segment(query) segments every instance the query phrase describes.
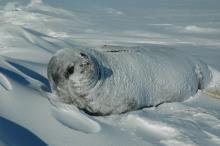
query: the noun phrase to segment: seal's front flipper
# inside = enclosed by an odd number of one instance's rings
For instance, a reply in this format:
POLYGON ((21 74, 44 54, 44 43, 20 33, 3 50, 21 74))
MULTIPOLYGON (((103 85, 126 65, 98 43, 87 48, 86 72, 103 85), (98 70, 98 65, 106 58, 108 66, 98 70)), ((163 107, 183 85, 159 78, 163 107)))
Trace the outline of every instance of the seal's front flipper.
POLYGON ((55 118, 64 125, 72 129, 85 133, 96 133, 100 131, 101 129, 101 125, 100 127, 99 123, 94 120, 77 109, 75 106, 51 101, 52 103, 52 112, 55 118))

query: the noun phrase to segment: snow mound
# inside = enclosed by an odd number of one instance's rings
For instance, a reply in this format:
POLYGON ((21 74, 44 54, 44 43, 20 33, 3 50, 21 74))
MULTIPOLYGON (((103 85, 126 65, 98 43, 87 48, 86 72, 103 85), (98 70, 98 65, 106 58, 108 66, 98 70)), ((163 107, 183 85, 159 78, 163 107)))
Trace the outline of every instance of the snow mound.
POLYGON ((79 131, 81 132, 88 133, 96 133, 100 131, 101 129, 100 125, 96 122, 90 118, 89 119, 88 115, 85 115, 79 111, 76 107, 69 105, 58 105, 60 106, 53 107, 53 111, 52 111, 56 119, 62 123, 66 126, 79 131))
POLYGON ((12 86, 10 82, 9 81, 6 76, 1 73, 0 74, 0 83, 2 86, 3 87, 7 90, 9 91, 12 90, 12 86))

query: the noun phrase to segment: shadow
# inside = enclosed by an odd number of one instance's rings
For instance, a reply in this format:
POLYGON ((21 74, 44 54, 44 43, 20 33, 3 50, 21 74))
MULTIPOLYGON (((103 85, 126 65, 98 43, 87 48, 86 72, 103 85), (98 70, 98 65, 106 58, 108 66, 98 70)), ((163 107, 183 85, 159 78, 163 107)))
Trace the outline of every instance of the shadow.
POLYGON ((113 71, 110 69, 106 67, 102 66, 102 67, 104 71, 104 75, 105 79, 108 78, 113 75, 113 71))
MULTIPOLYGON (((102 65, 102 64, 98 62, 94 56, 90 56, 91 58, 95 63, 95 65, 97 65, 100 71, 99 72, 99 77, 102 77, 101 76, 101 71, 103 74, 103 78, 102 79, 106 79, 112 76, 113 75, 113 71, 109 68, 107 68, 107 67, 102 65)), ((100 79, 102 78, 98 78, 100 79)))
POLYGON ((38 73, 34 71, 19 64, 9 61, 7 62, 25 74, 31 77, 32 78, 33 78, 39 81, 44 84, 45 87, 42 87, 42 89, 46 91, 50 91, 50 85, 48 79, 38 73))
MULTIPOLYGON (((42 39, 42 37, 52 38, 42 33, 38 32, 37 31, 22 27, 22 29, 23 29, 27 32, 34 36, 39 38, 42 39)), ((33 42, 35 43, 31 42, 33 44, 34 44, 39 47, 43 49, 44 50, 45 50, 50 53, 53 54, 55 53, 54 50, 52 50, 43 46, 42 44, 37 41, 38 42, 33 42)), ((44 39, 42 40, 49 44, 55 48, 57 48, 57 46, 51 42, 44 39)), ((29 42, 31 41, 27 38, 25 37, 27 36, 20 36, 22 37, 26 40, 28 40, 29 42)))
POLYGON ((104 75, 104 79, 106 79, 112 76, 113 75, 113 71, 110 69, 102 65, 100 65, 98 66, 102 69, 100 70, 103 70, 104 75))
MULTIPOLYGON (((51 50, 49 46, 49 49, 48 47, 44 47, 44 46, 40 44, 42 43, 33 43, 37 46, 53 54, 61 48, 70 47, 81 47, 77 45, 74 45, 76 44, 72 42, 72 41, 71 39, 71 43, 66 40, 65 41, 59 38, 52 37, 48 35, 42 33, 28 28, 22 27, 24 30, 31 34, 35 36, 38 36, 38 38, 40 37, 42 39, 50 45, 53 46, 51 50), (64 45, 60 45, 60 43, 56 43, 54 42, 59 41, 63 42, 61 44, 63 43, 67 45, 62 46, 64 45), (52 39, 57 41, 52 41, 52 42, 46 39, 43 38, 47 38, 52 39), (57 49, 54 49, 55 48, 57 49)), ((24 39, 26 39, 25 37, 24 39)))
POLYGON ((4 118, 0 117, 0 144, 1 142, 8 146, 47 146, 47 144, 38 137, 26 129, 13 122, 10 121, 4 118))
POLYGON ((23 29, 29 33, 33 34, 37 36, 44 37, 49 37, 49 36, 42 33, 28 28, 22 27, 22 29, 23 29))
POLYGON ((16 81, 17 82, 18 82, 23 85, 25 85, 25 86, 30 84, 25 78, 18 74, 14 72, 4 68, 0 67, 0 72, 6 75, 10 78, 16 81))

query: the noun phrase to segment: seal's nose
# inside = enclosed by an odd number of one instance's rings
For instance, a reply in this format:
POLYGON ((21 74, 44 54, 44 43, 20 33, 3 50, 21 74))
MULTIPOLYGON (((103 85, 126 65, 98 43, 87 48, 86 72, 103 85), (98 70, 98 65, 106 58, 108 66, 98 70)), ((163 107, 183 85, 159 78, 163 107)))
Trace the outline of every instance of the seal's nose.
POLYGON ((80 67, 86 67, 91 65, 91 63, 90 62, 86 60, 87 61, 83 61, 80 65, 80 67))
POLYGON ((81 69, 80 73, 84 73, 86 71, 91 68, 91 63, 87 60, 83 61, 79 66, 81 68, 80 71, 81 69))

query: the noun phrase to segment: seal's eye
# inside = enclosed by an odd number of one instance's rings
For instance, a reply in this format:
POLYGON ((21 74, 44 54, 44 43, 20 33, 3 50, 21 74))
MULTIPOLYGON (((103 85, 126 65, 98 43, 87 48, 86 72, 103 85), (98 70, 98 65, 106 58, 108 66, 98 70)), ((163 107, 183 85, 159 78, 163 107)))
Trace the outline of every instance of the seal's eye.
POLYGON ((74 73, 74 66, 72 65, 73 66, 68 66, 67 68, 64 76, 66 77, 64 78, 69 78, 70 75, 74 73))
POLYGON ((80 53, 81 56, 85 58, 89 58, 88 57, 86 54, 82 53, 80 53))

